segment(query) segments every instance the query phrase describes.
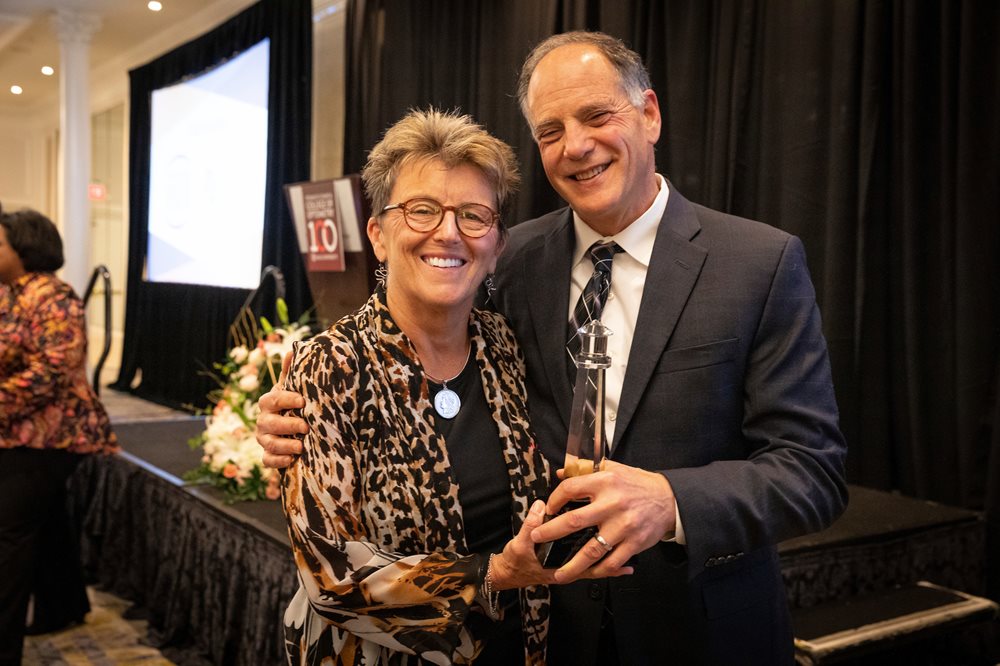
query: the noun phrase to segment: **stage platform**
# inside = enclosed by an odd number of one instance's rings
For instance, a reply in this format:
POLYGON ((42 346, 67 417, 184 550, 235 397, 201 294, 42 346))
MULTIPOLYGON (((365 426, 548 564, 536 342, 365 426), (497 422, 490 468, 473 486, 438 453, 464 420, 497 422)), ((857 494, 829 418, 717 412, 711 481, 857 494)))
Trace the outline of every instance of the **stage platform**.
POLYGON ((198 465, 200 453, 190 450, 185 442, 204 428, 203 418, 114 424, 124 452, 107 458, 92 457, 81 464, 70 485, 70 503, 81 527, 82 561, 92 580, 112 593, 132 601, 146 613, 156 647, 182 646, 202 654, 211 664, 270 665, 284 662, 281 614, 298 586, 280 506, 276 501, 225 505, 220 491, 206 486, 186 486, 180 476, 198 465))
MULTIPOLYGON (((146 609, 150 624, 162 645, 190 645, 215 664, 260 665, 282 663, 281 616, 297 585, 280 503, 266 501, 226 505, 220 492, 207 486, 186 486, 180 476, 198 465, 199 455, 185 443, 204 428, 202 418, 179 418, 114 424, 124 450, 121 455, 85 461, 71 483, 71 506, 82 528, 83 560, 88 571, 98 584, 146 609)), ((923 580, 977 595, 985 588, 985 529, 980 514, 852 485, 850 506, 841 519, 823 532, 781 543, 779 550, 791 608, 804 609, 923 580)))

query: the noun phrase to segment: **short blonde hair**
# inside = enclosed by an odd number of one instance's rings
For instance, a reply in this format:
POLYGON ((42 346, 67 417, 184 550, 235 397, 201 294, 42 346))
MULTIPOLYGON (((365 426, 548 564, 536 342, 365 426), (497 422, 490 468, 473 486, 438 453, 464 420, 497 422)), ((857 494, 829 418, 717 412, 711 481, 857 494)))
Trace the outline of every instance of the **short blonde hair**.
POLYGON ((469 165, 479 169, 495 192, 497 210, 502 214, 521 181, 514 152, 509 145, 489 133, 468 115, 429 108, 425 110, 412 110, 388 129, 369 154, 362 176, 366 194, 376 215, 386 206, 400 169, 406 164, 423 159, 439 159, 448 167, 469 165))

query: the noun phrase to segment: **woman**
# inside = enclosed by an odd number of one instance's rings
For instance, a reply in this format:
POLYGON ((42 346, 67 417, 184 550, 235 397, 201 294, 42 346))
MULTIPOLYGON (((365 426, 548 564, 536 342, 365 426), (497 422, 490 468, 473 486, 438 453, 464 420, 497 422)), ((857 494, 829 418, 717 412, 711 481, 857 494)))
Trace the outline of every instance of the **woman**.
POLYGON ((58 593, 58 603, 37 604, 32 632, 51 631, 82 620, 89 608, 77 550, 65 512, 65 488, 67 479, 84 454, 107 453, 118 450, 107 415, 85 377, 86 345, 83 304, 70 287, 52 274, 63 265, 62 243, 54 223, 34 210, 6 214, 0 211, 0 348, 0 572, 0 663, 20 663, 29 595, 41 585, 58 593))
POLYGON ((307 397, 302 414, 309 426, 302 455, 283 475, 283 501, 301 584, 285 615, 288 663, 317 663, 332 656, 335 664, 414 663, 544 663, 550 575, 538 565, 528 533, 541 522, 548 485, 546 462, 533 445, 525 399, 523 360, 509 327, 500 316, 472 308, 476 292, 484 282, 488 288, 506 233, 498 215, 518 181, 513 151, 466 117, 432 110, 411 112, 389 130, 370 154, 362 179, 375 213, 366 227, 385 282, 360 310, 296 349, 287 387, 307 397))

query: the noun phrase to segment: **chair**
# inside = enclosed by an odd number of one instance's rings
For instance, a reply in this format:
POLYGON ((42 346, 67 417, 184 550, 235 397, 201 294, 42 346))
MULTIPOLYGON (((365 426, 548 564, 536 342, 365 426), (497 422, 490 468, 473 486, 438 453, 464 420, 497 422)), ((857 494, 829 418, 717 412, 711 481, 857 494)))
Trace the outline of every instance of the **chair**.
POLYGON ((245 344, 249 340, 255 340, 257 336, 257 329, 258 315, 253 311, 256 303, 262 310, 264 306, 260 303, 264 294, 264 287, 269 278, 273 282, 274 296, 275 300, 284 298, 286 289, 283 273, 277 266, 269 265, 263 269, 258 286, 249 293, 236 318, 230 326, 227 343, 231 346, 239 344, 245 344))

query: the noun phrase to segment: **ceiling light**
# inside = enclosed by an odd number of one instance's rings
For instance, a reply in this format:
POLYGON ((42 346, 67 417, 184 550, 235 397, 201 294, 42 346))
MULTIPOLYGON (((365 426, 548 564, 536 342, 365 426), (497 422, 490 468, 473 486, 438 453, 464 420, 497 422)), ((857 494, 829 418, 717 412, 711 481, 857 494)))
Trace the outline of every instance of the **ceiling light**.
POLYGON ((150 10, 155 12, 162 10, 162 3, 157 0, 150 0, 147 5, 150 10))
POLYGON ((23 90, 21 86, 17 85, 12 85, 10 88, 10 92, 15 95, 19 95, 22 94, 23 90))
POLYGON ((52 76, 54 73, 54 69, 50 66, 46 65, 41 68, 41 73, 46 76, 52 76))

